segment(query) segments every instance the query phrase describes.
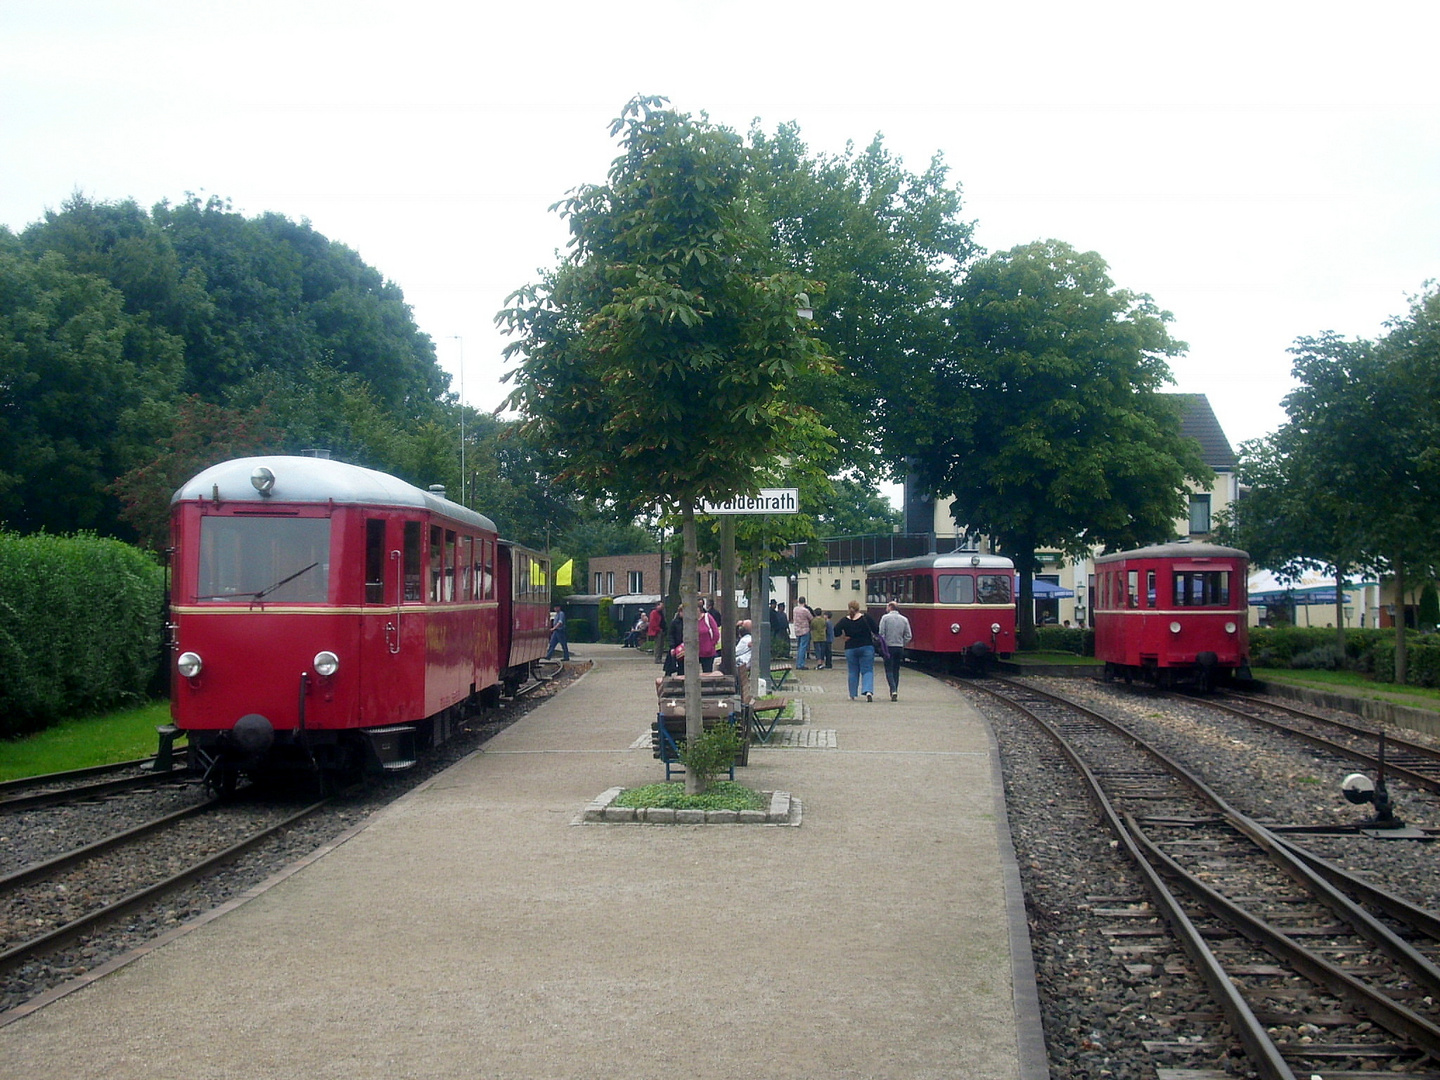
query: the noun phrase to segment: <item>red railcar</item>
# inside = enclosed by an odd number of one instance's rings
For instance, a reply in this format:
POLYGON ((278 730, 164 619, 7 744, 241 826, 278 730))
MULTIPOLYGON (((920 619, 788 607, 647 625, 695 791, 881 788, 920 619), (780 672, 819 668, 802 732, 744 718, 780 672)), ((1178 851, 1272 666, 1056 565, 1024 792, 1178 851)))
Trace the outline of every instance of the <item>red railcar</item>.
POLYGON ((385 474, 324 458, 275 456, 232 460, 206 469, 172 497, 171 643, 176 659, 172 680, 172 717, 188 738, 190 763, 218 786, 231 786, 239 773, 264 774, 289 767, 334 772, 406 768, 423 751, 446 740, 471 706, 498 701, 501 687, 518 688, 543 650, 549 595, 546 557, 500 539, 489 518, 385 474))
POLYGON ((883 562, 866 567, 866 588, 868 611, 877 620, 885 613, 887 602, 893 599, 910 621, 914 637, 906 651, 952 666, 983 667, 997 657, 1007 657, 1015 651, 1016 577, 1013 562, 1008 558, 962 551, 883 562))
POLYGON ((1095 656, 1104 663, 1105 678, 1142 679, 1162 686, 1192 681, 1204 690, 1235 677, 1249 679, 1246 583, 1249 557, 1243 550, 1206 544, 1170 543, 1096 557, 1094 609, 1095 656))

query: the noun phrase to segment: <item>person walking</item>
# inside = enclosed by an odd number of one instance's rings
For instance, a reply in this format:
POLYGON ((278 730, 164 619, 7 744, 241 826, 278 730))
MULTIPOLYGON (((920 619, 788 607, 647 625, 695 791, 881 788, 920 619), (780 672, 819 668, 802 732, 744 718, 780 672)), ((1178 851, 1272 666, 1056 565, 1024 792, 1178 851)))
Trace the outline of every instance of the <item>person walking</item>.
POLYGON ((898 689, 900 665, 903 660, 905 647, 913 637, 911 626, 907 617, 899 611, 897 603, 891 600, 887 605, 887 612, 879 621, 878 632, 888 648, 884 663, 886 677, 892 702, 898 700, 898 689))
POLYGON ((833 665, 832 652, 834 636, 834 624, 829 613, 822 610, 817 613, 815 621, 812 621, 812 637, 816 654, 817 668, 830 669, 833 665))
POLYGON ((806 604, 804 597, 800 597, 798 602, 792 609, 792 619, 796 640, 796 669, 805 671, 812 638, 813 612, 806 604))
POLYGON ((855 702, 858 693, 863 693, 868 703, 873 701, 873 672, 875 649, 874 642, 878 627, 868 614, 862 611, 858 600, 851 600, 848 605, 847 616, 839 621, 835 628, 836 637, 844 635, 849 699, 855 702))
POLYGON ((545 659, 551 659, 557 646, 561 648, 563 661, 568 663, 570 659, 566 626, 566 616, 563 608, 558 604, 552 604, 551 626, 552 630, 545 659))

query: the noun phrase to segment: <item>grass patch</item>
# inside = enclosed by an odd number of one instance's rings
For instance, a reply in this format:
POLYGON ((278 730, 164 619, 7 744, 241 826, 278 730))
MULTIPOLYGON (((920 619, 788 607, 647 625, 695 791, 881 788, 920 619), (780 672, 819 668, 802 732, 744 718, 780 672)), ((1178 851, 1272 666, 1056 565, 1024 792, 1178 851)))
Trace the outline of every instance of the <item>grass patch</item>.
POLYGON ((709 810, 729 809, 736 810, 765 810, 768 805, 766 798, 760 793, 732 781, 717 781, 702 795, 686 795, 683 783, 676 782, 652 784, 623 791, 611 804, 618 807, 639 808, 663 808, 709 810))
POLYGON ((1072 652, 1058 651, 1036 651, 1017 652, 1012 654, 1009 661, 1020 665, 1064 664, 1082 666, 1094 666, 1100 663, 1093 657, 1082 656, 1072 652))
POLYGON ((170 722, 169 702, 161 701, 94 717, 68 721, 21 739, 0 741, 0 780, 9 780, 153 756, 158 746, 156 727, 170 722))
POLYGON ((1258 680, 1323 690, 1334 690, 1383 701, 1433 710, 1440 709, 1440 689, 1377 682, 1363 674, 1351 671, 1329 671, 1316 669, 1296 670, 1287 669, 1255 668, 1252 673, 1258 680))

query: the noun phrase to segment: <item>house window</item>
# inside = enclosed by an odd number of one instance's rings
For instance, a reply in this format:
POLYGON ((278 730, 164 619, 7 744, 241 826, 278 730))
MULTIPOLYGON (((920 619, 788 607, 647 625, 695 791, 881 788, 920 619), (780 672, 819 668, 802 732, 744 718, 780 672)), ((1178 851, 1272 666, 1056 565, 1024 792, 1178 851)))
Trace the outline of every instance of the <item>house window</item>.
POLYGON ((602 584, 603 580, 601 572, 597 571, 593 573, 594 583, 593 593, 599 596, 602 592, 602 584))
POLYGON ((614 587, 615 579, 615 575, 613 571, 607 571, 605 576, 606 578, 606 587, 604 591, 605 595, 614 595, 615 591, 614 587))
POLYGON ((1211 530, 1211 496, 1207 494, 1191 494, 1189 509, 1189 533, 1193 535, 1200 534, 1208 534, 1211 530))
POLYGON ((631 595, 643 593, 643 571, 635 570, 627 571, 628 575, 628 591, 631 595))

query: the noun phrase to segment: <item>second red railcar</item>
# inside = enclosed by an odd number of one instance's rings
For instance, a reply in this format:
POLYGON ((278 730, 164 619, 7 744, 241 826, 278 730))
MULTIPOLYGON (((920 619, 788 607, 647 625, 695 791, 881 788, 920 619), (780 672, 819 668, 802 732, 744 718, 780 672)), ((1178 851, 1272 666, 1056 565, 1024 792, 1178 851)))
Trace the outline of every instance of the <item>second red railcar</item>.
POLYGON ((893 600, 910 621, 914 637, 906 651, 951 666, 982 668, 998 657, 1007 658, 1015 651, 1015 619, 1016 576, 1012 560, 1004 557, 963 551, 882 562, 866 568, 867 611, 876 619, 885 613, 887 602, 893 600))

